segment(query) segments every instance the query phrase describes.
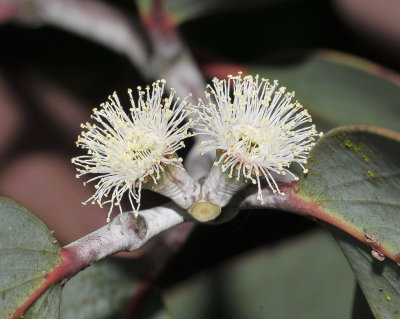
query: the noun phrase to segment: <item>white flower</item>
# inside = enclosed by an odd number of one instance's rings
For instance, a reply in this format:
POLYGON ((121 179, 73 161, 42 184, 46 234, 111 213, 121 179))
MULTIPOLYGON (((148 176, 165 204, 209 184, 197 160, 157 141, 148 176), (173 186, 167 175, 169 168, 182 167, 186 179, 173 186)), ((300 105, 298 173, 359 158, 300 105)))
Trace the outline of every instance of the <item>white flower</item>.
POLYGON ((290 174, 295 180, 299 179, 288 169, 291 162, 296 162, 307 172, 304 167, 309 152, 314 143, 315 137, 322 134, 317 132, 309 114, 297 101, 293 102, 294 92, 285 93, 286 87, 278 87, 278 81, 271 83, 266 79, 259 79, 258 75, 254 77, 250 76, 241 77, 241 71, 238 76, 228 76, 228 80, 213 79, 213 86, 208 85, 210 92, 205 92, 209 101, 206 105, 200 100, 199 109, 199 132, 212 136, 214 140, 201 142, 204 149, 208 150, 215 149, 219 151, 215 166, 221 165, 222 172, 227 172, 229 178, 251 180, 253 184, 258 184, 258 198, 263 203, 261 187, 261 177, 264 176, 271 190, 282 195, 275 179, 280 175, 290 174))
POLYGON ((169 97, 164 96, 165 79, 154 83, 143 90, 139 87, 137 105, 133 100, 131 90, 127 90, 132 105, 129 117, 123 109, 116 93, 109 97, 109 101, 102 104, 99 109, 93 109, 94 114, 90 117, 98 122, 94 124, 87 123, 80 126, 87 131, 83 131, 76 142, 77 146, 87 150, 87 154, 71 159, 78 167, 77 177, 87 174, 95 174, 97 175, 86 182, 95 182, 96 193, 83 204, 90 201, 99 205, 110 204, 110 208, 107 221, 108 222, 113 206, 119 206, 121 213, 122 209, 120 203, 124 193, 128 193, 128 197, 133 211, 137 214, 140 204, 142 186, 148 182, 157 183, 168 164, 185 170, 181 163, 182 159, 177 157, 175 152, 185 146, 182 140, 192 135, 187 130, 194 123, 190 120, 187 124, 181 125, 185 117, 191 112, 188 108, 189 104, 186 100, 174 99, 176 93, 172 88, 169 97))

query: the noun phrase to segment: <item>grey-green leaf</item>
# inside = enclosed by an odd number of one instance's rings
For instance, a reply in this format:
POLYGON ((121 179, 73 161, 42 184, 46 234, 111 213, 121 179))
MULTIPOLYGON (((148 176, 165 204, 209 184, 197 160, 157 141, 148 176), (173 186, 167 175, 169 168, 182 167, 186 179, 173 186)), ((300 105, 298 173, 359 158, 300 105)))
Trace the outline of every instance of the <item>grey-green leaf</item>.
POLYGON ((60 318, 60 307, 61 295, 62 289, 61 284, 56 284, 47 289, 24 314, 23 319, 55 319, 60 318))
POLYGON ((358 241, 347 239, 341 232, 331 229, 339 241, 355 273, 373 312, 379 318, 387 318, 400 317, 400 272, 394 261, 400 260, 400 150, 400 133, 372 126, 345 126, 333 130, 320 139, 311 152, 307 167, 309 171, 307 175, 301 177, 296 187, 295 196, 301 199, 308 209, 307 213, 338 227, 353 235, 358 241), (359 241, 363 241, 373 247, 368 248, 359 241), (377 260, 385 258, 383 252, 387 257, 382 263, 377 260))
POLYGON ((266 63, 250 66, 245 71, 251 74, 259 74, 270 79, 278 79, 280 84, 296 92, 296 97, 304 106, 310 110, 314 120, 319 124, 318 129, 329 129, 339 125, 354 124, 372 124, 400 131, 400 110, 399 106, 400 96, 399 78, 377 65, 353 56, 333 51, 318 51, 316 52, 304 52, 297 54, 293 54, 288 58, 284 58, 277 64, 266 61, 266 63))
MULTIPOLYGON (((8 199, 0 198, 0 318, 10 318, 16 311, 45 281, 45 275, 56 267, 60 261, 60 247, 50 231, 38 218, 24 207, 8 199)), ((55 304, 49 307, 59 307, 55 304)))
POLYGON ((284 318, 309 319, 325 319, 350 318, 354 287, 354 277, 344 257, 330 235, 320 232, 313 232, 298 236, 280 243, 272 248, 267 246, 234 259, 218 267, 208 270, 189 279, 165 292, 164 297, 169 310, 175 319, 204 319, 224 318, 237 319, 249 318, 253 319, 284 318))
POLYGON ((384 319, 400 318, 400 267, 393 261, 387 258, 383 261, 379 261, 373 258, 371 254, 371 249, 366 245, 356 240, 347 234, 330 226, 331 233, 332 232, 346 256, 356 276, 364 294, 376 318, 384 319))
MULTIPOLYGON (((125 260, 110 258, 97 263, 79 273, 68 282, 65 287, 63 292, 61 306, 61 319, 90 319, 94 318, 98 319, 123 318, 127 312, 135 290, 138 284, 137 275, 137 267, 135 263, 130 260, 125 260)), ((141 310, 146 316, 139 315, 137 318, 155 318, 153 319, 169 318, 162 307, 159 296, 152 295, 146 299, 141 310)))
POLYGON ((400 261, 400 133, 372 126, 345 126, 333 130, 323 136, 317 143, 310 153, 310 159, 307 167, 309 171, 307 175, 301 176, 296 188, 295 196, 304 201, 313 216, 328 222, 348 232, 360 240, 368 243, 373 247, 392 259, 400 261))

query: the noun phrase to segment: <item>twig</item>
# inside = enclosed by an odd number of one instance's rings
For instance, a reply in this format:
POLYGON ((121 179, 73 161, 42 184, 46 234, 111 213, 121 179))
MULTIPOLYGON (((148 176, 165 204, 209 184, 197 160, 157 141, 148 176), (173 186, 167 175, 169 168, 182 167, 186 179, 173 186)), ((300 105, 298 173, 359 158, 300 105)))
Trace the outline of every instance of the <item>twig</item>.
MULTIPOLYGON (((264 203, 263 205, 260 200, 257 199, 257 190, 253 188, 253 192, 248 192, 240 204, 239 209, 280 209, 292 211, 305 215, 304 206, 298 207, 288 199, 288 195, 283 196, 277 193, 273 193, 269 187, 265 187, 262 192, 264 203)), ((294 182, 290 183, 279 183, 279 189, 283 192, 287 194, 292 194, 295 183, 294 182)))
POLYGON ((165 172, 162 176, 161 180, 157 184, 153 186, 153 190, 171 199, 182 208, 187 209, 196 201, 199 199, 201 187, 198 183, 194 181, 192 177, 185 171, 180 168, 176 167, 170 167, 168 172, 165 172))
POLYGON ((92 40, 128 57, 131 62, 144 76, 148 76, 149 55, 143 35, 132 22, 132 17, 128 17, 124 14, 116 9, 102 2, 91 0, 82 1, 78 0, 18 0, 19 4, 18 21, 26 23, 36 25, 40 23, 47 23, 92 40))
POLYGON ((61 253, 61 262, 55 269, 47 274, 43 285, 36 289, 22 306, 17 309, 13 315, 13 319, 19 316, 47 289, 52 285, 56 283, 70 278, 85 268, 98 261, 110 255, 123 251, 133 251, 143 246, 149 239, 163 231, 183 222, 182 210, 174 204, 170 203, 165 205, 142 211, 140 215, 136 217, 131 213, 123 213, 122 217, 118 216, 110 223, 90 234, 64 247, 61 253))

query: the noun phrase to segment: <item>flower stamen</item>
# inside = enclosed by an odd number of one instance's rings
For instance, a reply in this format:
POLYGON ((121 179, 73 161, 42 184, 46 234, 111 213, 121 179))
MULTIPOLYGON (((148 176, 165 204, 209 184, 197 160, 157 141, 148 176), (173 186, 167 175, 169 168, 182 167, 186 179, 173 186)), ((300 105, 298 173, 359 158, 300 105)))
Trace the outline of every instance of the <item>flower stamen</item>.
POLYGON ((138 87, 138 98, 136 104, 133 98, 131 89, 128 90, 131 106, 129 115, 124 111, 116 92, 109 96, 109 100, 93 110, 91 118, 95 120, 96 124, 85 123, 80 126, 85 129, 80 135, 76 143, 78 147, 87 150, 87 154, 72 159, 72 163, 78 166, 78 172, 77 177, 87 174, 97 174, 85 183, 95 182, 95 194, 85 202, 97 203, 101 208, 104 204, 110 204, 107 221, 109 221, 113 207, 117 206, 122 214, 121 202, 123 195, 127 193, 132 210, 137 214, 140 206, 142 188, 150 184, 156 185, 168 166, 177 167, 184 170, 181 161, 176 155, 176 151, 185 146, 182 140, 193 135, 187 130, 195 125, 193 121, 181 125, 186 116, 191 114, 190 105, 186 98, 182 100, 175 98, 175 91, 171 88, 171 93, 166 98, 164 92, 165 80, 159 80, 144 89, 138 87))
POLYGON ((316 137, 323 135, 316 131, 315 125, 311 124, 311 117, 299 102, 293 100, 295 92, 287 92, 285 87, 278 87, 278 81, 269 82, 269 80, 255 76, 243 76, 240 71, 237 76, 228 76, 228 80, 213 79, 213 85, 208 85, 207 104, 200 100, 199 109, 199 133, 211 135, 215 139, 202 142, 201 146, 202 150, 219 150, 215 166, 220 166, 222 171, 227 173, 229 178, 234 178, 238 181, 250 182, 258 185, 258 199, 263 203, 261 175, 263 176, 272 192, 284 195, 280 190, 277 181, 287 179, 287 176, 294 180, 299 178, 289 170, 291 162, 297 162, 306 174, 307 170, 303 167, 307 160, 308 153, 314 144, 316 137))

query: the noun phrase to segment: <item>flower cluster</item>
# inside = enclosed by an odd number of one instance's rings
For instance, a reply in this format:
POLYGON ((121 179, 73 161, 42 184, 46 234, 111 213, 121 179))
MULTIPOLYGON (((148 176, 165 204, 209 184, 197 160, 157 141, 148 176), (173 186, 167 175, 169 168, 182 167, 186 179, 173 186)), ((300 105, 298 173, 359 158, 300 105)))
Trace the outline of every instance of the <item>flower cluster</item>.
POLYGON ((199 106, 192 106, 187 101, 176 98, 174 89, 168 96, 164 93, 165 80, 157 81, 143 90, 139 86, 137 104, 133 99, 131 90, 128 90, 132 106, 129 115, 124 111, 116 93, 109 97, 109 101, 94 109, 92 117, 97 124, 82 124, 83 131, 76 142, 77 146, 87 150, 87 154, 71 159, 78 167, 77 177, 87 174, 96 174, 87 182, 95 182, 96 193, 84 203, 110 204, 109 218, 113 207, 118 205, 122 213, 121 202, 122 196, 127 193, 133 211, 138 212, 142 188, 156 185, 167 167, 177 167, 183 170, 182 159, 176 156, 176 151, 184 146, 184 138, 194 135, 187 130, 195 125, 192 115, 184 125, 184 119, 189 115, 196 114, 199 134, 209 134, 211 139, 201 142, 201 147, 205 150, 218 150, 218 155, 214 164, 221 167, 222 172, 228 177, 244 183, 251 182, 258 185, 258 199, 263 203, 262 192, 263 179, 274 193, 284 194, 279 189, 277 181, 284 180, 283 174, 298 179, 289 169, 291 163, 296 162, 307 172, 304 166, 307 160, 308 153, 313 145, 316 137, 323 134, 317 132, 309 114, 297 101, 293 101, 294 92, 288 92, 275 81, 271 83, 265 79, 249 76, 242 77, 241 72, 236 76, 229 76, 227 80, 214 79, 212 86, 208 84, 207 103, 199 100, 199 106))
POLYGON ((219 156, 214 164, 221 167, 222 172, 227 172, 229 178, 236 177, 237 181, 243 179, 258 185, 258 199, 263 202, 260 179, 263 175, 272 192, 284 195, 280 191, 276 181, 280 176, 290 174, 294 180, 299 179, 288 169, 291 162, 296 162, 307 172, 304 166, 307 160, 308 153, 314 144, 315 137, 323 134, 317 132, 314 125, 310 125, 311 118, 307 111, 297 101, 293 101, 294 92, 285 93, 286 87, 278 87, 277 80, 271 84, 267 79, 249 76, 242 77, 240 72, 238 76, 229 76, 227 80, 220 80, 214 77, 213 86, 208 85, 209 90, 206 94, 209 103, 204 104, 200 99, 199 112, 199 132, 210 136, 214 139, 202 142, 202 148, 206 150, 215 149, 219 151, 219 156))
POLYGON ((87 154, 71 159, 78 167, 77 177, 87 174, 97 174, 86 182, 96 182, 95 186, 96 190, 95 194, 84 203, 91 202, 100 206, 109 203, 110 208, 107 220, 109 220, 113 206, 119 206, 122 213, 120 202, 124 193, 128 193, 128 197, 133 211, 137 212, 140 206, 141 190, 143 185, 150 182, 156 184, 167 165, 172 165, 184 169, 181 163, 183 159, 176 157, 176 151, 185 146, 183 140, 192 135, 188 130, 193 124, 192 120, 182 125, 181 124, 185 117, 191 113, 190 104, 184 99, 175 98, 175 92, 172 88, 170 95, 166 98, 164 93, 165 79, 154 83, 143 90, 138 86, 138 99, 136 104, 132 96, 132 91, 128 89, 131 105, 130 116, 124 111, 116 93, 109 97, 109 101, 102 104, 99 109, 95 108, 92 117, 98 124, 85 123, 80 126, 86 130, 81 133, 76 142, 77 146, 87 150, 87 154))

